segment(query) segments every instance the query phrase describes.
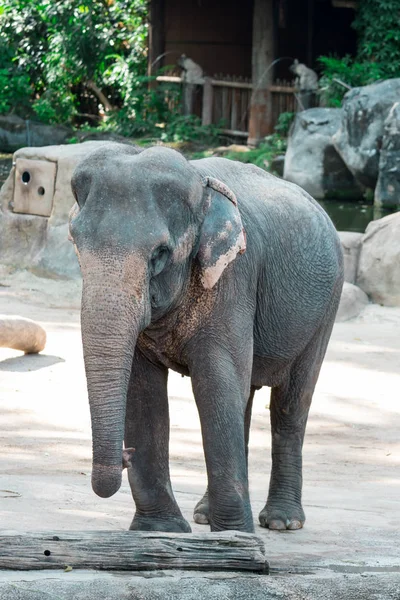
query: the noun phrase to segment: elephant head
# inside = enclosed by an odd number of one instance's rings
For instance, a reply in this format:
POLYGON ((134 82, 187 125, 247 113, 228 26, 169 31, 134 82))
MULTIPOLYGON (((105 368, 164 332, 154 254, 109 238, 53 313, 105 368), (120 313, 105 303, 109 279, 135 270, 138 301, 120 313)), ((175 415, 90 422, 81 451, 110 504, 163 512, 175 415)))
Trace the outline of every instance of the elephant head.
POLYGON ((234 194, 222 183, 212 178, 202 177, 195 167, 176 151, 161 147, 142 150, 121 144, 106 144, 78 164, 72 179, 72 187, 76 202, 70 214, 70 236, 75 246, 83 277, 82 312, 82 337, 92 423, 93 445, 92 487, 99 496, 110 497, 120 488, 123 463, 122 454, 127 391, 134 351, 139 333, 178 305, 190 278, 193 261, 199 261, 203 286, 208 289, 215 285, 226 267, 245 247, 243 228, 234 194))

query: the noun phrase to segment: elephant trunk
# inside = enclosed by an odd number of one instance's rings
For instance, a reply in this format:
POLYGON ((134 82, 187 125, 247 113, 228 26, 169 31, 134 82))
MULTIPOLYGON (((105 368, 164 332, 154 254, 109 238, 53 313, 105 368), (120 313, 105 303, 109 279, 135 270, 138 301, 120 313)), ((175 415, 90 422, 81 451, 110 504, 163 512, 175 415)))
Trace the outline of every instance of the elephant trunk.
POLYGON ((146 287, 144 279, 139 283, 137 279, 133 290, 124 265, 104 268, 104 261, 101 269, 84 269, 84 262, 81 257, 81 263, 84 279, 81 314, 83 347, 92 425, 93 455, 92 486, 95 493, 102 497, 110 497, 120 489, 123 464, 123 447, 125 420, 126 400, 133 357, 137 338, 140 332, 148 324, 150 311, 146 310, 148 294, 144 292, 146 287))

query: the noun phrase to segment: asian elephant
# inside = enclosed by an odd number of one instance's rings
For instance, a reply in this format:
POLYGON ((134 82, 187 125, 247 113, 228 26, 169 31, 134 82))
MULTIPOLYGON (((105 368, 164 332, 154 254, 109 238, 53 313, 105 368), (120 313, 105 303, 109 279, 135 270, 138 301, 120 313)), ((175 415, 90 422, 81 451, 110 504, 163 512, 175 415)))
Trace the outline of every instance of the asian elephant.
POLYGON ((189 161, 175 150, 159 146, 145 149, 110 143, 102 146, 79 163, 71 181, 76 202, 70 215, 70 236, 76 248, 83 277, 82 312, 82 337, 93 433, 92 489, 101 497, 110 497, 120 488, 122 468, 126 465, 136 511, 130 528, 136 530, 191 531, 174 498, 169 475, 169 423, 167 381, 169 368, 190 376, 201 422, 209 489, 194 511, 197 522, 209 522, 212 530, 232 529, 250 532, 254 529, 248 489, 247 452, 252 402, 256 388, 272 386, 270 409, 272 432, 272 471, 267 502, 259 517, 261 525, 274 529, 299 529, 306 519, 301 504, 302 474, 302 447, 309 407, 336 314, 343 282, 342 250, 334 226, 322 208, 303 190, 254 167, 218 157, 189 161))

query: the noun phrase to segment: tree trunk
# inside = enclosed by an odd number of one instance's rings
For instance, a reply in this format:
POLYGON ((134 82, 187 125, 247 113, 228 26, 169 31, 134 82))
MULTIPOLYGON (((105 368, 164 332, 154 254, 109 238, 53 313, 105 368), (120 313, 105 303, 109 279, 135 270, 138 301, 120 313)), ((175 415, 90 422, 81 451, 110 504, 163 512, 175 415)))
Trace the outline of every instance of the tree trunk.
POLYGON ((153 77, 163 64, 163 55, 165 51, 165 0, 151 0, 150 5, 150 9, 148 41, 149 54, 148 59, 148 75, 153 77))
POLYGON ((256 146, 262 138, 273 131, 271 93, 269 89, 273 81, 274 41, 274 21, 273 0, 254 0, 253 21, 252 64, 252 79, 253 89, 250 106, 249 131, 248 144, 252 146, 256 146))

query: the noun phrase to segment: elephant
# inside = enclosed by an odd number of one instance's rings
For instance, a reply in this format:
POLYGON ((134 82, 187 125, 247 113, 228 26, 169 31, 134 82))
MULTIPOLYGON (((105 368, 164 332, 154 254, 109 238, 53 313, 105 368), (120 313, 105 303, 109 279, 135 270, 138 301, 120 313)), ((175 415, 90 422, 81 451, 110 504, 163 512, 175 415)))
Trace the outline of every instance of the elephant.
POLYGON ((200 419, 209 488, 195 510, 195 521, 209 523, 211 530, 255 531, 249 496, 247 454, 252 403, 255 391, 263 386, 271 387, 270 415, 272 438, 272 467, 267 502, 259 517, 261 526, 277 529, 300 529, 306 520, 301 502, 302 480, 302 447, 310 404, 334 322, 343 283, 343 256, 337 233, 327 214, 305 191, 254 166, 217 157, 188 161, 179 151, 161 146, 145 148, 109 143, 94 151, 77 164, 71 183, 76 203, 71 210, 69 232, 79 260, 83 279, 81 318, 83 351, 91 416, 93 448, 92 489, 101 497, 111 497, 120 488, 122 471, 126 466, 136 510, 129 529, 143 531, 187 532, 191 530, 174 497, 169 474, 169 417, 167 383, 169 368, 190 377, 200 419))

